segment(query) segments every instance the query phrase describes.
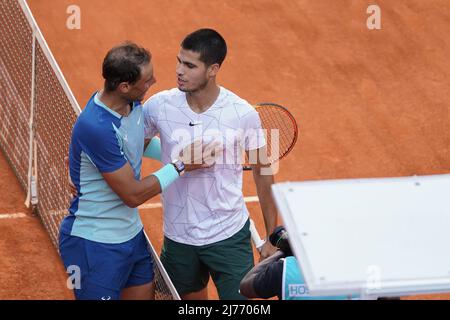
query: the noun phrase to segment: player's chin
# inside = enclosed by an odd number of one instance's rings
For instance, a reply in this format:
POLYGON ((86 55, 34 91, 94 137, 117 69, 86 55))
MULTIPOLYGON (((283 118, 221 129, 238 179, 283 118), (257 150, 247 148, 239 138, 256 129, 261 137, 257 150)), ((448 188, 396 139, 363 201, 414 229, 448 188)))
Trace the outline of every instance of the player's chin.
POLYGON ((190 90, 184 86, 182 85, 178 85, 178 89, 183 92, 187 92, 185 93, 192 91, 190 90))

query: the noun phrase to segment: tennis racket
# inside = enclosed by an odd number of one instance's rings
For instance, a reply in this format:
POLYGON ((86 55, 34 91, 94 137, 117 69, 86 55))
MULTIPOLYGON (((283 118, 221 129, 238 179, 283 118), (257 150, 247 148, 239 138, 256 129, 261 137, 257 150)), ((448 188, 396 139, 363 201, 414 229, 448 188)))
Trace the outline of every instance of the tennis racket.
MULTIPOLYGON (((254 106, 260 117, 263 129, 265 129, 268 162, 271 164, 283 158, 292 151, 298 137, 298 127, 295 119, 291 113, 284 107, 275 103, 260 103, 254 106)), ((246 159, 246 162, 243 167, 244 170, 251 170, 251 167, 249 163, 249 159, 246 159)))

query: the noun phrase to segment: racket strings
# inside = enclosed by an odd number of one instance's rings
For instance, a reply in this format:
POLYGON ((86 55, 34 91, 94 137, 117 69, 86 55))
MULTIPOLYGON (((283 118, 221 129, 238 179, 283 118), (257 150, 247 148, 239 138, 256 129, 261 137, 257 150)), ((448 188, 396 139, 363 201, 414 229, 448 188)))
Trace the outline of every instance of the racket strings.
POLYGON ((262 107, 258 107, 257 110, 261 119, 262 126, 266 131, 267 149, 269 160, 272 162, 280 159, 290 150, 294 142, 297 129, 293 119, 291 117, 283 108, 276 106, 265 105, 262 107), (277 154, 272 154, 274 142, 278 144, 279 148, 277 154), (272 129, 279 130, 279 134, 278 139, 274 139, 272 129))

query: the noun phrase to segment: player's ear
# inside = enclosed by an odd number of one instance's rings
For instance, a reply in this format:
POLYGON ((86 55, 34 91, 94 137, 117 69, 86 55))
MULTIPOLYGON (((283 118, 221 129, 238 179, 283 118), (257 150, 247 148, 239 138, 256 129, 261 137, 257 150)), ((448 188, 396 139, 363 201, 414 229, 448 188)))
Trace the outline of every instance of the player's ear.
POLYGON ((216 76, 218 72, 220 69, 220 65, 217 63, 215 63, 208 67, 208 73, 210 77, 212 77, 216 76))
POLYGON ((128 82, 122 82, 118 85, 117 89, 120 93, 124 93, 124 94, 129 92, 130 88, 130 86, 128 82))

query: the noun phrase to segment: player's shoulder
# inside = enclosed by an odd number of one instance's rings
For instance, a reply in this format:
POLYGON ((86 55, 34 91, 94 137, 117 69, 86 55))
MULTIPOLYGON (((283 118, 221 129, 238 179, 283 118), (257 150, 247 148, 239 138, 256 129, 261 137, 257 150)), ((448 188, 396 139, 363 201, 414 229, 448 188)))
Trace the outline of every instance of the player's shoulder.
POLYGON ((250 109, 254 109, 254 108, 249 102, 232 91, 223 87, 221 87, 221 91, 222 99, 225 103, 232 103, 242 108, 250 109))
POLYGON ((184 97, 184 93, 182 92, 177 88, 172 88, 174 89, 164 90, 159 92, 151 96, 144 104, 144 108, 150 105, 159 104, 167 102, 171 102, 175 99, 180 99, 184 97))
POLYGON ((119 127, 120 125, 120 118, 116 117, 112 113, 100 106, 96 105, 92 98, 87 104, 77 119, 73 129, 73 135, 81 140, 88 139, 86 140, 103 138, 109 135, 114 134, 114 126, 119 127))
POLYGON ((226 107, 232 107, 236 111, 240 118, 243 118, 248 116, 257 114, 255 107, 245 99, 239 96, 235 93, 228 89, 221 87, 222 95, 222 99, 221 103, 226 107))
POLYGON ((251 106, 253 105, 245 99, 239 96, 231 90, 221 87, 222 94, 223 98, 222 99, 224 104, 232 104, 236 106, 238 108, 244 110, 255 110, 255 107, 251 106))
POLYGON ((180 105, 185 98, 183 93, 178 88, 174 88, 169 90, 165 90, 157 93, 150 97, 143 105, 143 113, 146 118, 158 118, 160 113, 163 109, 167 109, 167 107, 180 105))

